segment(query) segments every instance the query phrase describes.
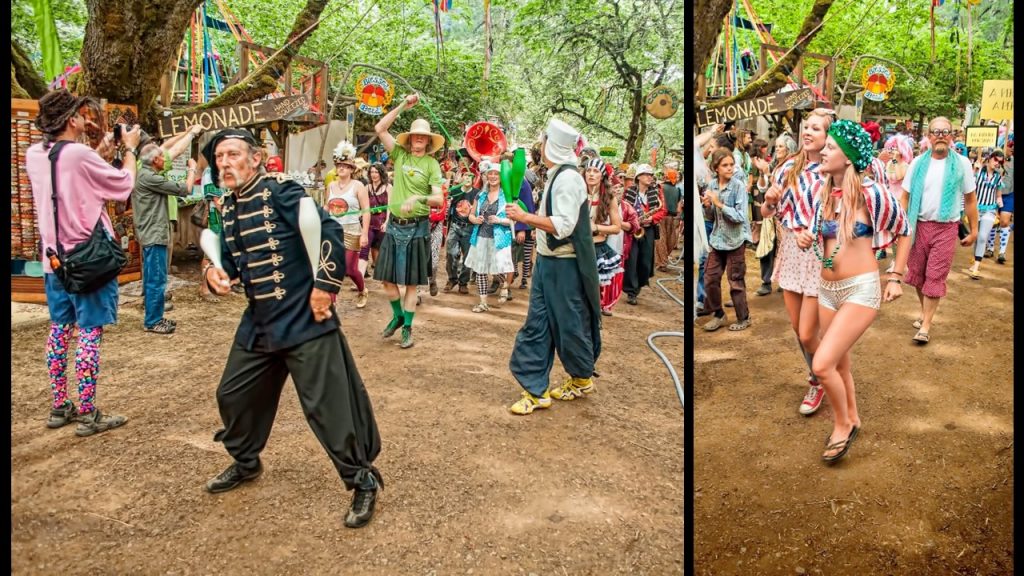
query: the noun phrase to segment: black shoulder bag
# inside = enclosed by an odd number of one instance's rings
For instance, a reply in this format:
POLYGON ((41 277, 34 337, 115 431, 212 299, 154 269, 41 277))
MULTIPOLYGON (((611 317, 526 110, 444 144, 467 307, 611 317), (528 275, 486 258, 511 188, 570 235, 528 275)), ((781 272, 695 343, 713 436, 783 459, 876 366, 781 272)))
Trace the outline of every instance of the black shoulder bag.
POLYGON ((91 235, 86 241, 65 252, 59 238, 59 230, 56 163, 61 149, 68 141, 60 141, 53 146, 48 155, 51 165, 51 184, 56 246, 56 254, 52 248, 46 249, 54 273, 66 291, 73 294, 85 294, 93 292, 104 286, 117 276, 127 263, 127 259, 119 243, 109 236, 102 222, 102 215, 98 218, 91 235))

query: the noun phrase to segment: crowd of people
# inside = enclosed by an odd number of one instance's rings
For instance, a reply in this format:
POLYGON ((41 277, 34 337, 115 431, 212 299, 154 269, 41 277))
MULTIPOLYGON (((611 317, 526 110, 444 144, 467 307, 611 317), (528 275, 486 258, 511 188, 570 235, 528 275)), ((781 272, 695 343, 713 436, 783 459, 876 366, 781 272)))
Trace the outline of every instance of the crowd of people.
MULTIPOLYGON (((678 218, 682 205, 677 164, 667 164, 663 173, 644 163, 618 171, 585 146, 580 132, 553 118, 535 147, 516 201, 509 201, 502 190, 500 158, 440 163, 435 156, 445 143, 425 119, 416 119, 409 130, 393 136, 389 130, 396 118, 419 102, 413 93, 377 122, 376 130, 388 162, 369 164, 349 141, 337 144, 322 193, 313 195, 284 172, 280 159, 267 154, 250 130, 230 128, 208 135, 198 158, 188 160, 185 182, 175 182, 167 172, 174 158, 189 150, 201 127, 160 143, 144 135, 137 125, 101 137, 98 149, 82 143, 86 133, 99 128, 81 113, 98 102, 61 89, 42 97, 36 122, 45 139, 28 150, 27 162, 42 235, 47 301, 52 318, 47 343, 47 363, 52 400, 47 427, 58 428, 75 423, 77 436, 89 436, 123 426, 127 417, 100 410, 95 403, 103 328, 118 321, 118 281, 116 277, 90 278, 100 287, 83 289, 66 274, 71 255, 93 242, 109 242, 115 237, 104 202, 130 200, 143 253, 144 331, 170 335, 177 325, 165 316, 173 207, 198 184, 204 199, 190 220, 204 230, 200 293, 208 301, 238 291, 248 302, 231 345, 216 396, 223 427, 217 434, 233 462, 204 486, 210 494, 232 490, 262 475, 261 453, 270 434, 284 382, 291 376, 310 425, 353 497, 344 525, 358 528, 371 520, 383 478, 373 464, 382 446, 372 407, 338 319, 337 298, 348 278, 357 294, 356 309, 371 303, 367 277, 380 281, 393 313, 381 334, 386 339, 401 331, 401 349, 413 346, 413 320, 424 288, 437 295, 436 273, 445 247, 447 280, 443 290, 466 295, 475 280, 478 299, 472 312, 489 312, 489 296, 497 291, 499 304, 513 299, 513 284, 530 289, 527 317, 516 338, 508 368, 524 392, 508 409, 521 416, 551 405, 551 399, 572 400, 594 392, 594 366, 601 352, 602 316, 608 316, 623 292, 633 306, 657 269, 668 271, 681 234, 678 218), (79 337, 74 369, 80 390, 78 405, 68 396, 66 370, 74 331, 79 337), (549 378, 556 353, 569 375, 562 385, 549 389, 549 378)), ((88 266, 75 273, 92 275, 88 266)))
POLYGON ((912 340, 919 345, 929 344, 938 304, 947 294, 946 285, 957 244, 973 249, 975 264, 964 272, 978 281, 982 260, 998 255, 996 262, 1005 264, 1013 213, 1013 132, 1003 135, 1004 149, 967 150, 961 133, 944 116, 932 119, 921 142, 916 142, 903 122, 884 140, 878 126, 837 119, 834 110, 819 108, 804 115, 798 135, 780 134, 770 144, 735 126, 718 125, 697 136, 696 177, 706 248, 701 256, 696 301, 697 317, 711 316, 701 327, 710 333, 725 325, 725 307, 733 307, 737 320, 728 327, 735 332, 751 326, 745 277, 748 249, 759 263, 761 284, 754 294, 767 297, 777 285, 808 372, 808 389, 797 410, 804 415, 814 414, 827 396, 833 409, 833 424, 822 459, 831 464, 846 455, 860 431, 850 351, 874 320, 882 303, 901 297, 903 283, 914 287, 920 306, 912 340), (730 302, 723 302, 721 284, 723 273, 729 280, 730 302))

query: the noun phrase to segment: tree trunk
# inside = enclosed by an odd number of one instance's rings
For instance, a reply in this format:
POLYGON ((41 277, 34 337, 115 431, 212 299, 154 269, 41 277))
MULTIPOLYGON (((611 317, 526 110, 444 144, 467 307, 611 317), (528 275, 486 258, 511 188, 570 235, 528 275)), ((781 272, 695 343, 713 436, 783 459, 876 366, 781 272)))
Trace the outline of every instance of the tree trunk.
POLYGON ((743 90, 731 97, 714 103, 709 107, 714 108, 735 102, 770 94, 785 86, 789 81, 789 75, 797 65, 810 42, 822 28, 822 23, 834 0, 815 0, 813 7, 803 22, 794 47, 777 63, 756 80, 747 85, 743 90))
POLYGON ((167 65, 176 55, 190 18, 202 0, 86 0, 88 16, 81 57, 82 73, 81 93, 100 98, 106 98, 110 103, 131 104, 137 106, 140 122, 148 129, 153 129, 157 121, 154 104, 160 88, 160 78, 167 70, 167 65))
POLYGON ((207 103, 197 106, 195 110, 254 101, 276 91, 280 79, 303 44, 318 28, 318 19, 327 5, 328 0, 307 0, 306 6, 296 17, 283 49, 270 59, 236 84, 227 89, 217 97, 207 103))
POLYGON ((697 17, 697 22, 693 28, 693 53, 694 71, 698 76, 702 76, 723 28, 724 20, 733 4, 734 0, 695 0, 694 13, 697 17))
POLYGON ((46 83, 34 68, 30 60, 22 49, 12 38, 11 44, 12 92, 11 96, 17 98, 28 98, 37 99, 42 97, 48 91, 46 83))
POLYGON ((629 128, 629 134, 626 140, 625 149, 623 156, 624 163, 634 163, 638 161, 646 136, 647 127, 646 122, 646 116, 647 112, 644 103, 644 96, 641 83, 638 78, 636 87, 631 90, 631 118, 629 128))

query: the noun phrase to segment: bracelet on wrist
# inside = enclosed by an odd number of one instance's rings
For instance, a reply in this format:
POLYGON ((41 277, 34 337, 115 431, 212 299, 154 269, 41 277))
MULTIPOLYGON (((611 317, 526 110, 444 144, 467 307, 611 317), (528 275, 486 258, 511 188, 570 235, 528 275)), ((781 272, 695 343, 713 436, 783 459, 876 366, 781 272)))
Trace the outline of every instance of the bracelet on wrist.
POLYGON ((886 282, 891 283, 901 284, 902 282, 900 279, 890 278, 886 280, 888 281, 886 282))

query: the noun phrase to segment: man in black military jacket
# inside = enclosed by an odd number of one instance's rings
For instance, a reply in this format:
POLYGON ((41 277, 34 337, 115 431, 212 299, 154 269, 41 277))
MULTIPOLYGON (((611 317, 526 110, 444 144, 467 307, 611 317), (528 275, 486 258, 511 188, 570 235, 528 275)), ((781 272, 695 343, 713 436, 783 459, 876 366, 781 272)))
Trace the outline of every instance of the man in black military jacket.
POLYGON ((291 375, 308 422, 337 469, 347 489, 356 491, 344 525, 355 528, 370 521, 382 479, 373 464, 381 445, 371 403, 333 309, 332 296, 338 293, 346 271, 341 227, 314 204, 300 185, 281 174, 267 175, 261 168, 262 154, 255 139, 248 131, 231 129, 219 132, 202 150, 212 168, 212 178, 225 189, 221 249, 222 269, 209 265, 202 274, 213 293, 228 294, 231 279, 239 278, 249 303, 241 319, 216 396, 224 427, 215 437, 236 461, 205 485, 210 493, 224 492, 256 478, 263 472, 259 456, 268 439, 286 378, 291 375), (306 240, 319 237, 317 253, 308 254, 306 240))

